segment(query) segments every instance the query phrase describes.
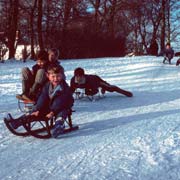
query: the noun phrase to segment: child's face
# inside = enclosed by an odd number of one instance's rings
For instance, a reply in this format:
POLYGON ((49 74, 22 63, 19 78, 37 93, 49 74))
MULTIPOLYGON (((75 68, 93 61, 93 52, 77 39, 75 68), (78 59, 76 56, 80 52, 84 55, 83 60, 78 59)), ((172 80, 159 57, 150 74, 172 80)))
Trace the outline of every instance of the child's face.
POLYGON ((57 61, 57 58, 54 52, 51 51, 51 53, 50 51, 48 57, 50 62, 54 62, 57 61))
POLYGON ((58 85, 59 85, 59 84, 62 80, 63 79, 63 75, 60 73, 48 73, 48 78, 51 84, 55 87, 58 85))
POLYGON ((85 76, 75 76, 75 83, 80 84, 85 84, 85 76))
POLYGON ((170 47, 170 45, 166 45, 166 48, 169 49, 170 47))
POLYGON ((44 62, 46 61, 42 61, 40 58, 39 60, 38 58, 37 63, 42 69, 44 67, 46 63, 44 62))

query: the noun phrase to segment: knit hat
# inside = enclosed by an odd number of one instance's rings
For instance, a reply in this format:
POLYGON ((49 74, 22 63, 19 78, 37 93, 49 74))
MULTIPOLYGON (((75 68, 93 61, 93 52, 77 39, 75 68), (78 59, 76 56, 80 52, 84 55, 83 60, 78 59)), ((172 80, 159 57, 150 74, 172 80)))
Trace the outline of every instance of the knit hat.
POLYGON ((84 73, 84 69, 80 67, 79 67, 75 69, 74 72, 74 76, 82 76, 86 73, 84 73))
POLYGON ((48 61, 48 53, 44 50, 40 50, 37 54, 36 60, 37 58, 37 60, 48 61))
POLYGON ((60 65, 59 65, 52 64, 48 66, 47 72, 50 73, 55 73, 56 74, 60 73, 60 74, 64 75, 64 68, 60 65))

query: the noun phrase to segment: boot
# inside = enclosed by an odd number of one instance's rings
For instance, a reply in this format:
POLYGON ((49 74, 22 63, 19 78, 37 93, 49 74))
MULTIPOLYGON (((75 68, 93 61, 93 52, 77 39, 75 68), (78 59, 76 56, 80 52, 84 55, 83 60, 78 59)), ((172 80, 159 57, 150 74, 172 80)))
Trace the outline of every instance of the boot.
POLYGON ((171 59, 168 59, 169 63, 170 65, 171 63, 171 59))
POLYGON ((29 96, 25 95, 27 94, 22 94, 21 96, 23 101, 24 100, 31 102, 34 102, 34 99, 29 96))
POLYGON ((4 121, 7 121, 11 127, 12 129, 16 129, 22 125, 22 120, 24 117, 24 115, 16 119, 13 118, 10 113, 8 113, 6 118, 4 118, 4 121))
POLYGON ((24 100, 24 99, 27 100, 26 96, 27 98, 29 95, 30 88, 30 84, 28 80, 22 80, 22 94, 17 94, 16 97, 17 99, 24 100))
POLYGON ((106 91, 105 89, 101 88, 101 94, 104 95, 106 91))
POLYGON ((61 134, 63 134, 65 127, 64 120, 62 119, 59 120, 59 118, 55 123, 55 124, 52 130, 52 137, 56 138, 58 136, 61 134))
POLYGON ((179 66, 180 63, 180 59, 178 59, 176 63, 176 66, 179 66))

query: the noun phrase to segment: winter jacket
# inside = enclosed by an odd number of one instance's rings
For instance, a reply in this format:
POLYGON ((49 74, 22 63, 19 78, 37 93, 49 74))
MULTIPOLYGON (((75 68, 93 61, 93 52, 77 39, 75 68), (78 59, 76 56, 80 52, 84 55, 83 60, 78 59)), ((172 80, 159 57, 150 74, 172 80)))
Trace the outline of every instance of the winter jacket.
POLYGON ((165 48, 163 53, 164 55, 165 56, 171 58, 173 58, 174 54, 174 50, 170 47, 169 49, 165 48))
POLYGON ((56 115, 62 111, 63 110, 71 108, 73 106, 74 100, 70 89, 67 83, 63 80, 60 84, 60 90, 57 90, 54 94, 52 98, 50 95, 50 90, 52 85, 48 81, 46 84, 43 88, 41 93, 33 110, 36 111, 40 111, 41 114, 46 114, 52 111, 55 115, 56 115))

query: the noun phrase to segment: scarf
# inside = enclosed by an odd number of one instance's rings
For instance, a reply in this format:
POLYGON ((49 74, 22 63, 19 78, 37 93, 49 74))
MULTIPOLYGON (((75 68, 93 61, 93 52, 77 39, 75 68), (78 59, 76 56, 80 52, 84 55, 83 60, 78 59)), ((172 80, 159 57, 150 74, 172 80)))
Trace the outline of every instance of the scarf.
POLYGON ((53 98, 56 94, 56 92, 61 91, 63 90, 61 86, 62 85, 59 85, 54 88, 53 88, 52 84, 50 84, 49 89, 49 98, 52 99, 53 99, 53 98))

